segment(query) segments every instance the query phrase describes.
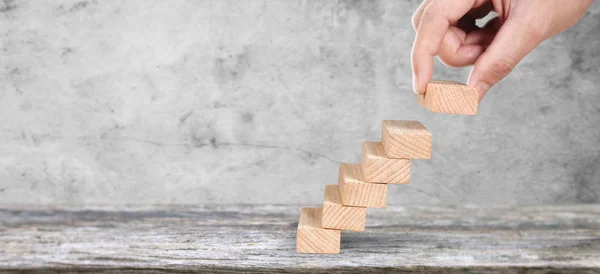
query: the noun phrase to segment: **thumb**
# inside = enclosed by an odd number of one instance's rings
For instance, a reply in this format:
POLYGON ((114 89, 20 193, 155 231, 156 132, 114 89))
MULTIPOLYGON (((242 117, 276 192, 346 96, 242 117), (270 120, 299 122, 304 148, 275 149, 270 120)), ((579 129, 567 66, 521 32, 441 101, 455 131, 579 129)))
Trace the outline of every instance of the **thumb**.
POLYGON ((479 99, 480 101, 490 88, 509 74, 521 60, 525 56, 528 54, 544 40, 544 35, 531 26, 518 21, 509 19, 503 24, 487 49, 476 61, 468 79, 467 84, 475 88, 479 93, 479 99))

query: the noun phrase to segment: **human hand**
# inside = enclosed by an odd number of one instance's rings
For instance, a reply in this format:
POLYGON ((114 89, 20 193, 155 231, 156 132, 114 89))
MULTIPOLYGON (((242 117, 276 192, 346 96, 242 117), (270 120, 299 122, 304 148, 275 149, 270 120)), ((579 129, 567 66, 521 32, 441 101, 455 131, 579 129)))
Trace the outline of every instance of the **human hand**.
POLYGON ((593 0, 424 0, 413 16, 412 25, 417 32, 412 51, 413 87, 416 94, 423 94, 433 74, 433 57, 437 55, 444 64, 451 67, 461 67, 473 65, 467 84, 478 90, 480 101, 490 88, 510 73, 520 60, 546 39, 569 28, 583 17, 593 0), (484 17, 494 10, 498 16, 481 28, 475 25, 475 20, 484 17))

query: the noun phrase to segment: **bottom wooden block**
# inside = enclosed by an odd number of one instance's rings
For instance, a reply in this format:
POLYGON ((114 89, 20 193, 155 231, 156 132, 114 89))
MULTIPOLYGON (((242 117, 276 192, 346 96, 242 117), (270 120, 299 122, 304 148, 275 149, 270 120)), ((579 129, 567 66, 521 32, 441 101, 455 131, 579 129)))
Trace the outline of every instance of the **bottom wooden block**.
POLYGON ((321 227, 322 212, 323 208, 302 208, 299 222, 297 230, 297 236, 296 251, 299 253, 312 253, 335 254, 340 253, 340 246, 341 230, 325 229, 321 227))
POLYGON ((364 207, 343 206, 341 200, 337 185, 326 185, 325 190, 322 220, 322 228, 357 231, 365 231, 366 215, 366 208, 364 207))

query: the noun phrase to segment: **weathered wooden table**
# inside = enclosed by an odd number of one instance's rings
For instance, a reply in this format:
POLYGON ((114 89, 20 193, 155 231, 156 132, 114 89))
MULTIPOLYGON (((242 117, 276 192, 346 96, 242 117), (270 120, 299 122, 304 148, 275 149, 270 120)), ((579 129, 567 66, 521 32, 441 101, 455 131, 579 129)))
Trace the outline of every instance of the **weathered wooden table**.
POLYGON ((553 207, 480 208, 472 207, 391 207, 369 211, 366 233, 342 232, 342 253, 338 255, 308 255, 295 253, 295 233, 300 207, 272 205, 258 206, 213 206, 173 206, 112 208, 41 208, 3 207, 0 211, 0 272, 165 272, 298 272, 321 273, 344 272, 397 272, 476 273, 509 272, 532 273, 600 273, 600 205, 559 206, 553 207))

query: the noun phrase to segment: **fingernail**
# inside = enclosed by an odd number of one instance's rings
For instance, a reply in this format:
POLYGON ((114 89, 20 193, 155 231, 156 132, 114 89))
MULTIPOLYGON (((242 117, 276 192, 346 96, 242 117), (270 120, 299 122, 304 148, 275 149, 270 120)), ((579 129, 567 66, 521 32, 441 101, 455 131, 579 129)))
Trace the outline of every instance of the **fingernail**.
POLYGON ((417 81, 417 77, 415 73, 413 71, 412 77, 412 81, 413 89, 414 93, 418 95, 419 94, 418 92, 417 81))

